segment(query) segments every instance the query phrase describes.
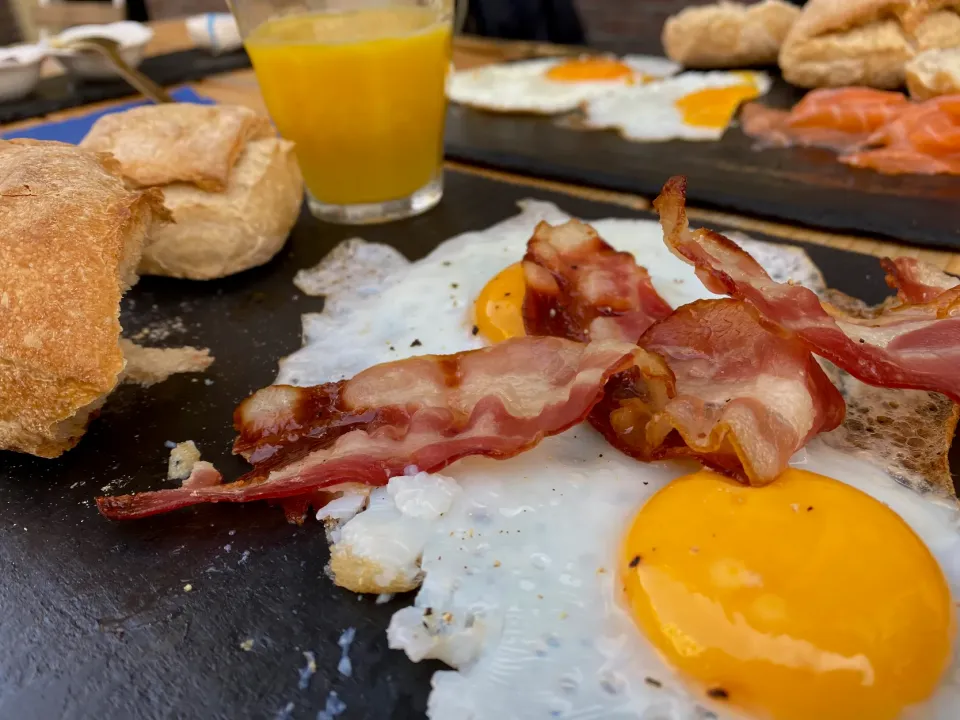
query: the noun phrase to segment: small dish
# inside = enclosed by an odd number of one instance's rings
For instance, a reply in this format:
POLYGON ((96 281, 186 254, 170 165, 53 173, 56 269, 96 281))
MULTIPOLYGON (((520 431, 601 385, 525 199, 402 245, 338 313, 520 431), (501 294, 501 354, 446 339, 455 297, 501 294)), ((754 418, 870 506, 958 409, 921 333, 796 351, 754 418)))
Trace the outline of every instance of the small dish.
POLYGON ((97 25, 83 25, 70 28, 64 31, 50 41, 50 53, 73 75, 80 78, 96 80, 115 79, 118 75, 111 64, 98 55, 67 50, 56 46, 66 41, 90 37, 103 37, 112 39, 120 43, 119 52, 124 61, 132 68, 138 67, 143 60, 146 47, 154 35, 154 31, 142 23, 130 21, 97 25))
POLYGON ((22 44, 0 48, 0 102, 5 102, 21 99, 30 93, 36 86, 40 77, 41 64, 46 55, 45 48, 37 45, 22 44))

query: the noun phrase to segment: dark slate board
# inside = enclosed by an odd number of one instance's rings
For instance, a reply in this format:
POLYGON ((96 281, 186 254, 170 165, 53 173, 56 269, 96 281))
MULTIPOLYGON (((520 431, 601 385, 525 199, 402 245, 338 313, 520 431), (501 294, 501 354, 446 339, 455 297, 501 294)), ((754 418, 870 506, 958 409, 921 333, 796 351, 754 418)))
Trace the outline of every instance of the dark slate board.
MULTIPOLYGON (((65 74, 41 80, 34 92, 23 99, 0 104, 0 124, 10 123, 88 104, 138 95, 137 91, 123 80, 91 81, 81 81, 65 74)), ((248 56, 243 49, 215 56, 203 50, 193 49, 146 58, 138 68, 161 86, 168 86, 197 80, 212 75, 251 67, 248 56)))
MULTIPOLYGON (((355 228, 322 225, 304 213, 284 251, 269 265, 220 281, 202 283, 144 278, 124 302, 123 323, 129 333, 180 317, 184 328, 161 343, 209 345, 218 359, 206 376, 180 376, 149 389, 126 386, 113 396, 78 447, 56 461, 0 452, 0 717, 18 720, 168 718, 271 718, 293 701, 292 719, 312 720, 332 689, 349 705, 344 719, 400 720, 423 716, 433 663, 413 664, 386 646, 385 630, 391 614, 410 600, 406 597, 381 606, 335 587, 322 573, 329 556, 322 528, 313 520, 300 529, 286 524, 282 512, 265 504, 205 507, 136 522, 112 523, 99 516, 91 502, 106 484, 120 480, 124 492, 163 487, 168 453, 164 441, 193 439, 229 478, 244 468, 230 453, 232 408, 248 393, 273 381, 277 359, 299 347, 300 313, 321 309, 320 299, 301 296, 290 281, 297 270, 314 264, 339 241, 355 235, 394 245, 415 259, 456 233, 484 228, 517 213, 516 201, 527 196, 548 200, 583 218, 650 216, 630 209, 449 172, 446 199, 428 215, 386 226, 355 228), (350 626, 358 629, 351 653, 355 673, 348 679, 337 674, 338 636, 350 626), (297 689, 304 650, 316 652, 318 672, 305 692, 297 689), (248 637, 256 641, 250 653, 239 648, 248 637)), ((832 285, 874 303, 887 293, 875 258, 811 245, 807 249, 832 285)))
MULTIPOLYGON (((719 142, 634 143, 624 140, 614 131, 580 131, 564 128, 550 118, 489 113, 451 104, 447 119, 446 154, 452 159, 530 175, 653 197, 670 175, 687 174, 690 204, 727 210, 830 230, 882 236, 918 245, 960 249, 960 176, 891 176, 844 166, 829 151, 804 148, 753 150, 753 141, 734 126, 719 142)), ((780 107, 791 107, 803 93, 778 79, 764 103, 780 107)))

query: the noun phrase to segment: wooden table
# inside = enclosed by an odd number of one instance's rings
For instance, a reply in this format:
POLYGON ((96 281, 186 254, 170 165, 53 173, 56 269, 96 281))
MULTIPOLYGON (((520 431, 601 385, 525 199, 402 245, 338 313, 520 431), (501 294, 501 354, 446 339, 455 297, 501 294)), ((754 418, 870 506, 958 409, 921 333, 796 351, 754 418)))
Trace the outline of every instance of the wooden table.
MULTIPOLYGON (((907 256, 919 258, 949 272, 960 274, 960 253, 918 248, 866 237, 833 233, 693 207, 688 209, 689 217, 703 225, 723 224, 749 232, 760 232, 787 240, 802 241, 878 256, 907 256)), ((453 58, 456 67, 462 69, 508 60, 573 50, 531 43, 504 42, 462 37, 455 40, 453 58)), ((651 208, 650 198, 543 180, 465 165, 448 161, 447 167, 521 185, 544 188, 594 200, 616 203, 638 209, 651 208)), ((221 102, 245 105, 266 113, 253 70, 243 70, 217 75, 189 84, 198 92, 221 102)), ((169 20, 152 23, 156 35, 146 50, 148 55, 166 53, 193 48, 183 20, 169 20)), ((117 103, 109 102, 60 112, 41 120, 27 121, 3 128, 25 127, 48 120, 68 118, 86 112, 95 107, 104 107, 117 103)))

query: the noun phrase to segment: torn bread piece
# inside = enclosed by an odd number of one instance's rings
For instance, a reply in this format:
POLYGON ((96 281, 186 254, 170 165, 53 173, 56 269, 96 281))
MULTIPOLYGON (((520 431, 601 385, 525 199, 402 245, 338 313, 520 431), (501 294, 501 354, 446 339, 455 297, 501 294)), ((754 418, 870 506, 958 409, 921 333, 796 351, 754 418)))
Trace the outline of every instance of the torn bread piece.
POLYGON ((98 119, 80 145, 90 150, 110 152, 121 166, 124 176, 137 187, 152 187, 178 182, 190 183, 203 190, 218 192, 226 189, 230 174, 248 141, 276 136, 268 118, 242 106, 172 103, 137 107, 124 112, 107 114, 98 119))
POLYGON ((800 9, 782 0, 766 0, 750 5, 724 0, 714 4, 689 7, 668 19, 663 27, 662 42, 665 53, 670 59, 690 68, 733 68, 746 66, 775 64, 782 44, 792 26, 800 14, 800 9))
POLYGON ((188 346, 173 348, 147 348, 122 338, 120 344, 127 363, 122 376, 122 381, 147 386, 164 381, 173 374, 203 372, 211 365, 214 359, 208 349, 188 346))
POLYGON ((942 95, 960 94, 960 47, 948 49, 935 49, 922 52, 906 64, 906 82, 911 98, 922 101, 942 95))
POLYGON ((173 480, 187 480, 190 476, 195 466, 200 460, 201 454, 196 445, 191 439, 183 442, 176 444, 170 453, 168 464, 168 479, 173 480))
POLYGON ((202 279, 224 277, 268 262, 282 247, 300 211, 304 187, 291 142, 278 138, 268 119, 244 107, 224 105, 211 106, 177 103, 136 108, 99 119, 81 145, 107 151, 117 156, 122 173, 135 185, 161 187, 175 222, 151 231, 139 270, 143 274, 202 279))
POLYGON ((137 280, 136 269, 148 230, 168 218, 159 190, 131 191, 120 177, 111 156, 60 143, 17 140, 0 142, 0 448, 53 458, 77 444, 89 421, 121 379, 127 362, 120 344, 120 296, 137 280))

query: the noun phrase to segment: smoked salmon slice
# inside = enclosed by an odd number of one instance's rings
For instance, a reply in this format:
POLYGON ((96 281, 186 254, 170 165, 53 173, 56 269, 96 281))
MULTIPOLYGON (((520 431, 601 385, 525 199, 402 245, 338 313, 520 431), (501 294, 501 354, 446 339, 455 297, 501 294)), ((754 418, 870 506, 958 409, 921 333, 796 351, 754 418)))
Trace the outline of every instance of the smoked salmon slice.
POLYGON ((879 129, 869 137, 865 144, 867 148, 841 156, 840 161, 856 167, 870 168, 886 174, 960 174, 960 94, 938 97, 921 103, 913 104, 896 118, 879 129))
POLYGON ((744 108, 741 118, 742 129, 748 136, 761 140, 766 146, 787 147, 795 145, 821 147, 837 150, 846 150, 857 147, 910 106, 910 101, 901 93, 861 88, 817 89, 809 93, 790 111, 773 109, 754 102, 744 108))
POLYGON ((900 93, 860 88, 817 89, 809 93, 790 111, 779 110, 752 103, 744 108, 741 118, 742 131, 769 147, 809 146, 829 148, 841 153, 839 161, 852 166, 871 169, 886 174, 960 174, 960 95, 942 96, 918 103, 912 102, 900 93))

